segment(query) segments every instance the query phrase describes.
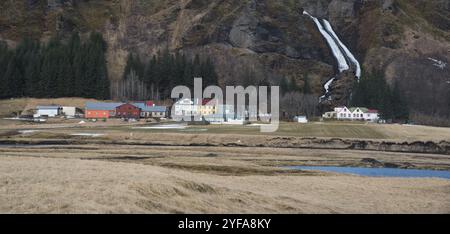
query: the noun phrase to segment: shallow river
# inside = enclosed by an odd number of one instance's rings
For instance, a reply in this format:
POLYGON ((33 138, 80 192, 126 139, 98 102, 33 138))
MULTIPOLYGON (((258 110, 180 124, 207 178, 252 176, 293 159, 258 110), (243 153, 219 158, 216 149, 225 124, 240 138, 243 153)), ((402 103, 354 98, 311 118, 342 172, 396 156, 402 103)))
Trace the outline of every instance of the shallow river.
POLYGON ((297 170, 310 170, 319 171, 332 172, 346 174, 352 174, 364 176, 375 177, 392 177, 425 178, 431 178, 429 177, 439 178, 450 179, 450 171, 426 170, 408 169, 386 168, 373 168, 351 167, 342 167, 320 166, 295 166, 293 167, 288 167, 286 168, 297 170))

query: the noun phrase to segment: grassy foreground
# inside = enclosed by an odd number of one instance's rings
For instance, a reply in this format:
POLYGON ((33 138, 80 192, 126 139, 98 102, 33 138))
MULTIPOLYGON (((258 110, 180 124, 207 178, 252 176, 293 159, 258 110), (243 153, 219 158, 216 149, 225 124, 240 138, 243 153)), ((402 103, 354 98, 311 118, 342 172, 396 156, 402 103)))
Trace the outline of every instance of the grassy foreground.
POLYGON ((426 179, 374 178, 314 172, 294 172, 280 168, 287 165, 316 164, 321 162, 331 164, 346 164, 359 163, 362 158, 373 158, 382 162, 434 165, 450 165, 450 158, 439 155, 429 155, 350 151, 262 148, 196 147, 153 147, 85 145, 71 145, 67 146, 43 146, 28 148, 16 147, 0 148, 0 213, 7 213, 446 213, 450 213, 449 180, 426 179))

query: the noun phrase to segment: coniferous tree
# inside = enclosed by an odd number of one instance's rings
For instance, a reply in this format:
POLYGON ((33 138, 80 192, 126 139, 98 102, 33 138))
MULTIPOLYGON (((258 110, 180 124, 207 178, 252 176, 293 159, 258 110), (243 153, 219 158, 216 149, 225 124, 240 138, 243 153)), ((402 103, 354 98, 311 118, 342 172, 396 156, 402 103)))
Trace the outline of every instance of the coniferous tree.
POLYGON ((255 72, 252 69, 248 68, 246 69, 244 69, 241 80, 242 80, 241 86, 242 85, 244 87, 253 86, 251 85, 256 85, 257 81, 256 80, 255 72))
POLYGON ((289 89, 288 87, 289 92, 298 92, 300 89, 297 83, 297 82, 294 77, 291 77, 289 84, 289 89))
MULTIPOLYGON (((218 77, 211 59, 202 60, 199 55, 196 55, 193 60, 188 59, 185 55, 177 52, 172 54, 166 49, 161 51, 160 51, 145 63, 142 63, 137 57, 137 55, 131 54, 128 56, 123 75, 125 80, 132 76, 135 80, 138 76, 145 86, 149 97, 156 100, 170 98, 172 88, 179 85, 184 85, 192 89, 193 87, 193 82, 195 77, 202 77, 204 86, 217 84, 218 77), (141 68, 142 72, 138 72, 141 68), (133 72, 133 76, 129 75, 133 72)), ((134 82, 129 83, 123 83, 129 85, 134 82)))
POLYGON ((387 120, 404 121, 408 119, 409 113, 407 104, 400 92, 397 84, 394 84, 394 88, 392 90, 386 82, 381 72, 375 72, 370 74, 364 74, 360 79, 359 83, 355 84, 351 100, 351 105, 356 106, 365 107, 378 109, 380 111, 381 117, 387 120))
POLYGON ((448 90, 447 99, 447 107, 448 105, 447 111, 447 115, 450 119, 450 89, 448 90))
POLYGON ((5 43, 0 43, 0 81, 3 85, 0 89, 0 98, 25 96, 34 97, 54 97, 73 96, 103 98, 109 98, 109 83, 105 60, 106 44, 101 35, 97 33, 92 33, 90 38, 86 43, 81 43, 79 36, 75 32, 66 44, 57 37, 51 38, 49 42, 43 46, 36 40, 25 38, 18 44, 14 50, 9 50, 5 43))
POLYGON ((20 97, 20 90, 21 74, 18 66, 19 66, 17 59, 17 58, 13 57, 9 62, 5 73, 3 77, 3 84, 1 85, 5 88, 2 90, 2 94, 3 98, 18 97, 20 97))
POLYGON ((192 89, 193 89, 194 84, 193 81, 194 74, 193 67, 194 66, 192 62, 191 61, 187 61, 185 67, 183 74, 183 81, 184 85, 192 89))
POLYGON ((286 78, 287 77, 283 77, 280 82, 279 87, 280 85, 280 91, 282 95, 283 95, 289 92, 289 84, 286 78))
POLYGON ((409 111, 407 103, 404 99, 403 95, 401 95, 401 94, 398 83, 396 82, 392 91, 392 108, 394 112, 393 118, 397 120, 404 121, 408 120, 409 118, 409 111))
POLYGON ((303 89, 303 93, 306 94, 310 94, 312 93, 310 85, 310 81, 309 76, 308 74, 305 74, 303 78, 304 84, 303 89))

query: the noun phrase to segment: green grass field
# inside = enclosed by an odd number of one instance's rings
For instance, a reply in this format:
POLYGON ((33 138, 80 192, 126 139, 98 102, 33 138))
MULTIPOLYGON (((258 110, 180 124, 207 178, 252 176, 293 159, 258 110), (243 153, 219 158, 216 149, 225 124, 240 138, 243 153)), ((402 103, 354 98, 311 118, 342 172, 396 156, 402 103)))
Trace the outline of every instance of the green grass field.
POLYGON ((131 128, 127 126, 116 126, 101 128, 92 127, 92 130, 105 130, 128 131, 154 133, 184 133, 207 134, 233 134, 256 135, 294 136, 303 137, 321 137, 354 138, 379 139, 390 138, 381 131, 377 130, 374 125, 358 123, 347 123, 343 122, 329 123, 321 123, 319 122, 304 124, 281 122, 278 131, 271 133, 262 133, 259 126, 251 125, 210 125, 190 126, 185 129, 147 129, 131 128))

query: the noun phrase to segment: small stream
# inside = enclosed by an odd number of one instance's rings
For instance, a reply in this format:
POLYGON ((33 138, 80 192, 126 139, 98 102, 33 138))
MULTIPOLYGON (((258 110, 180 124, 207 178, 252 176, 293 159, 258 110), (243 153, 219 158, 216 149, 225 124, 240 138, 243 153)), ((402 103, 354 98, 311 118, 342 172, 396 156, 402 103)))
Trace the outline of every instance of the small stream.
POLYGON ((295 166, 291 167, 285 167, 293 170, 307 170, 314 171, 333 172, 337 173, 358 175, 362 176, 375 177, 392 177, 415 178, 437 178, 450 179, 450 171, 427 170, 411 169, 385 168, 374 168, 352 167, 344 167, 322 166, 295 166))

